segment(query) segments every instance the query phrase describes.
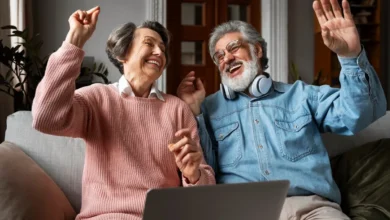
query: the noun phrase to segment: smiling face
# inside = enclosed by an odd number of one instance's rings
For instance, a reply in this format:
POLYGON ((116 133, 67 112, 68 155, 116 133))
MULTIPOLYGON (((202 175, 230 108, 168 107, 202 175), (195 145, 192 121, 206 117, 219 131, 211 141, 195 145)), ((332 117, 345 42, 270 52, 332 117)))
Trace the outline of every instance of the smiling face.
POLYGON ((247 43, 243 38, 242 34, 238 32, 234 32, 232 33, 227 33, 217 41, 215 48, 215 52, 214 59, 217 65, 220 72, 221 76, 222 83, 226 85, 235 91, 242 91, 246 90, 255 77, 258 75, 261 69, 259 64, 259 60, 262 56, 262 53, 260 45, 253 46, 247 43))
POLYGON ((166 64, 165 47, 163 42, 159 34, 153 30, 146 28, 138 28, 134 34, 134 38, 132 42, 131 46, 128 50, 124 60, 120 60, 123 64, 124 75, 129 82, 144 83, 152 84, 156 80, 160 77, 163 71, 166 64))

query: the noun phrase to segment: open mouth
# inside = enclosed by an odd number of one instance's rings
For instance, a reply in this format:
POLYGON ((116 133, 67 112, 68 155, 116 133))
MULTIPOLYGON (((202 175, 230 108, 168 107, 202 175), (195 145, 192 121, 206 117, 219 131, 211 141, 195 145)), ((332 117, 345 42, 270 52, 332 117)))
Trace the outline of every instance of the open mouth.
POLYGON ((151 65, 152 65, 158 69, 160 69, 161 63, 161 62, 154 59, 148 59, 150 60, 146 60, 146 63, 150 64, 151 65))
POLYGON ((231 78, 232 77, 238 74, 239 72, 239 71, 243 65, 243 63, 241 62, 235 62, 231 64, 230 63, 229 67, 228 67, 226 72, 230 73, 231 78))

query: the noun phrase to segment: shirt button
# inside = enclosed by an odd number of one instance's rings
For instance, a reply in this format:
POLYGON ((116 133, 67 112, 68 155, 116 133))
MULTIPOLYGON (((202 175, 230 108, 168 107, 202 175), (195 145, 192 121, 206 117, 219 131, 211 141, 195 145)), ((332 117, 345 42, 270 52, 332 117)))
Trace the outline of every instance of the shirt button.
POLYGON ((259 145, 258 148, 262 149, 264 147, 261 145, 259 145))
POLYGON ((222 134, 220 134, 219 137, 221 139, 225 136, 222 134))
POLYGON ((265 173, 267 175, 269 175, 270 174, 268 170, 266 170, 265 173))
POLYGON ((259 122, 256 118, 254 121, 257 125, 259 122))

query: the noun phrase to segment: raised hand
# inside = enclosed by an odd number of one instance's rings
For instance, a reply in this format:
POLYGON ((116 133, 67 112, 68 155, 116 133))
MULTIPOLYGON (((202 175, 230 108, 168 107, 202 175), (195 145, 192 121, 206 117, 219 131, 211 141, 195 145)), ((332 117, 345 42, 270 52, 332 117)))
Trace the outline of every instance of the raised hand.
POLYGON ((203 84, 200 79, 196 79, 195 75, 195 71, 190 71, 192 72, 188 73, 178 86, 177 93, 178 97, 188 104, 192 111, 195 116, 199 115, 200 113, 200 108, 201 104, 205 98, 205 94, 206 94, 203 84), (196 88, 194 85, 194 81, 196 80, 196 88))
POLYGON ((199 180, 200 176, 200 172, 199 167, 203 157, 203 153, 199 145, 197 144, 190 138, 191 136, 190 130, 186 128, 187 129, 182 129, 176 132, 175 137, 183 137, 178 141, 168 146, 169 150, 174 153, 176 163, 182 174, 182 175, 188 179, 190 183, 195 184, 199 180))
POLYGON ((96 27, 97 22, 99 13, 100 13, 100 8, 101 7, 97 6, 87 11, 78 10, 75 12, 70 16, 68 21, 70 26, 70 29, 67 36, 66 41, 79 47, 82 48, 86 42, 92 35, 96 27))
POLYGON ((354 22, 353 17, 351 13, 349 4, 347 0, 342 0, 342 4, 343 12, 341 10, 338 0, 315 0, 313 3, 313 8, 322 30, 322 37, 325 45, 330 49, 337 54, 342 57, 357 57, 361 51, 361 47, 359 35, 354 22))

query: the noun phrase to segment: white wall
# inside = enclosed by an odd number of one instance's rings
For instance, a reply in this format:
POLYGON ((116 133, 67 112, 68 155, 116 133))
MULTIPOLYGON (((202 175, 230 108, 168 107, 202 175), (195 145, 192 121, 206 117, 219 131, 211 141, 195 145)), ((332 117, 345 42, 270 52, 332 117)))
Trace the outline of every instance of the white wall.
MULTIPOLYGON (((104 63, 109 69, 109 79, 114 82, 118 80, 120 76, 119 72, 109 61, 104 51, 106 41, 108 36, 112 29, 120 24, 131 21, 137 24, 146 19, 146 3, 142 0, 70 0, 66 1, 58 0, 34 0, 34 32, 41 33, 44 43, 42 53, 47 54, 58 49, 65 37, 68 30, 68 18, 71 13, 78 9, 88 9, 97 5, 101 5, 101 13, 95 33, 85 46, 86 56, 94 56, 96 61, 104 63)), ((293 61, 296 65, 304 81, 310 83, 313 81, 314 57, 314 40, 313 36, 314 16, 312 8, 312 0, 301 0, 288 3, 288 26, 289 30, 288 41, 289 61, 293 61)))
POLYGON ((312 7, 313 0, 297 0, 295 1, 289 1, 288 10, 288 35, 289 67, 289 71, 290 69, 291 62, 295 63, 302 80, 310 84, 313 82, 314 76, 314 21, 315 17, 312 7))
POLYGON ((101 11, 95 33, 87 43, 84 48, 87 56, 94 56, 96 62, 103 62, 108 68, 109 73, 108 77, 110 81, 114 82, 118 80, 121 76, 119 72, 109 61, 105 52, 105 46, 107 38, 112 30, 119 25, 130 21, 138 25, 146 19, 146 4, 144 0, 57 0, 34 0, 33 6, 34 32, 40 33, 44 42, 42 50, 42 55, 47 55, 60 47, 69 29, 68 20, 69 16, 75 11, 79 9, 83 10, 87 10, 97 5, 101 6, 101 11))

